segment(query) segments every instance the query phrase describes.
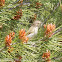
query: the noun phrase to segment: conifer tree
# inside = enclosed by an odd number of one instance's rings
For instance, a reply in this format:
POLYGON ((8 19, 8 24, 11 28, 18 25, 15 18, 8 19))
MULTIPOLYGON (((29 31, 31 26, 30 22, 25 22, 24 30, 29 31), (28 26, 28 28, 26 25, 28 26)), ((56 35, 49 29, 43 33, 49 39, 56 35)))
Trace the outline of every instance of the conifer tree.
POLYGON ((61 62, 62 60, 62 1, 60 0, 0 0, 0 61, 2 62, 6 62, 4 61, 11 62, 9 61, 14 62, 61 62), (28 38, 26 35, 29 29, 33 24, 33 22, 37 21, 37 20, 41 22, 41 25, 38 31, 37 35, 36 35, 32 38, 28 38))

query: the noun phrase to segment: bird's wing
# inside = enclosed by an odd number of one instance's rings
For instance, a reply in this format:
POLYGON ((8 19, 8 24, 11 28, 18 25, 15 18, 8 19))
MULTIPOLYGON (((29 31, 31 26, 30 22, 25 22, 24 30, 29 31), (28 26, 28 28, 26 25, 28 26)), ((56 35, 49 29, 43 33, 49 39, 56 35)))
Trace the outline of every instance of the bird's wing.
POLYGON ((29 38, 32 38, 34 35, 34 33, 32 33, 26 36, 29 38))
POLYGON ((31 27, 30 28, 26 33, 26 35, 30 34, 34 32, 34 27, 33 26, 31 27))

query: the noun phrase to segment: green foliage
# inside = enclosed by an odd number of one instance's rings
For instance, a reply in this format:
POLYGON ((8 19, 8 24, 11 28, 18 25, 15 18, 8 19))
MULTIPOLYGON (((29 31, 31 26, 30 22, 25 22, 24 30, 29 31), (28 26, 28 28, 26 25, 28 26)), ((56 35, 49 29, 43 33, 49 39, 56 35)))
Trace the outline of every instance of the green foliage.
POLYGON ((21 6, 16 6, 20 4, 19 2, 18 4, 17 0, 11 0, 10 2, 10 0, 6 0, 5 2, 5 6, 0 8, 0 27, 1 25, 3 26, 1 30, 0 28, 0 49, 4 47, 5 45, 5 39, 6 35, 7 35, 13 31, 15 32, 15 36, 13 40, 12 39, 12 43, 11 47, 15 48, 14 49, 11 53, 8 53, 8 48, 3 49, 2 53, 1 51, 0 54, 0 58, 1 62, 5 62, 6 59, 12 61, 10 60, 14 61, 14 59, 19 59, 15 56, 18 55, 22 56, 22 60, 20 61, 25 62, 44 62, 42 58, 43 53, 46 52, 47 48, 51 53, 51 54, 50 58, 52 62, 61 62, 60 57, 61 59, 62 53, 62 49, 61 51, 62 47, 62 43, 58 42, 60 41, 60 38, 62 38, 62 32, 59 32, 54 35, 50 38, 48 39, 46 38, 46 40, 48 41, 42 40, 41 39, 45 38, 44 36, 45 34, 44 28, 42 27, 40 28, 38 33, 34 38, 30 39, 29 40, 26 44, 22 44, 21 40, 19 38, 19 30, 21 29, 25 29, 27 32, 32 23, 30 23, 30 17, 35 17, 32 15, 36 14, 37 15, 36 20, 39 20, 43 23, 48 16, 50 15, 49 19, 47 20, 46 24, 51 23, 55 24, 56 25, 56 29, 55 31, 61 28, 62 27, 61 23, 62 25, 62 17, 61 8, 59 7, 53 12, 55 6, 57 6, 57 2, 58 4, 59 0, 51 0, 53 1, 49 0, 44 0, 46 1, 42 0, 29 0, 27 1, 28 0, 23 0, 24 4, 21 6), (18 9, 22 9, 23 14, 19 20, 15 20, 12 18, 16 15, 16 11, 20 10, 18 9), (36 9, 35 6, 36 5, 35 2, 37 2, 37 1, 41 3, 42 4, 43 4, 41 7, 36 9), (29 4, 30 5, 25 4, 25 2, 28 2, 29 4), (15 4, 14 3, 15 1, 17 2, 15 4), (59 59, 54 59, 54 58, 58 58, 59 59), (53 13, 53 14, 50 13, 54 12, 53 13))

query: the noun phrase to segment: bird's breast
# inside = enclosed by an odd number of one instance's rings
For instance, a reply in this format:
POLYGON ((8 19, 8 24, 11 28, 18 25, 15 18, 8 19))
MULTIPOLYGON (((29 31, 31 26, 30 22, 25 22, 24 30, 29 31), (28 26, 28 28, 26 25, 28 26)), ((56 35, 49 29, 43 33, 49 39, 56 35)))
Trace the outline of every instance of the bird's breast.
POLYGON ((38 27, 35 27, 35 31, 34 29, 35 32, 33 33, 37 34, 38 32, 38 27))
POLYGON ((28 38, 32 38, 33 36, 37 35, 38 31, 38 27, 31 27, 30 29, 32 33, 31 33, 28 35, 27 36, 28 38), (32 28, 32 29, 31 30, 31 28, 32 28))

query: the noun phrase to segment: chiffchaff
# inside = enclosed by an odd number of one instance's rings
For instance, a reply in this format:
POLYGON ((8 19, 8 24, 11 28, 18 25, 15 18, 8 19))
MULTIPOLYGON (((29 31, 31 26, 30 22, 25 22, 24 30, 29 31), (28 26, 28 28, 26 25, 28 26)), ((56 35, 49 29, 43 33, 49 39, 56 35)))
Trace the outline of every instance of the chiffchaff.
POLYGON ((37 35, 39 27, 41 26, 41 21, 34 21, 32 25, 29 29, 26 34, 28 38, 32 38, 33 36, 37 35))

